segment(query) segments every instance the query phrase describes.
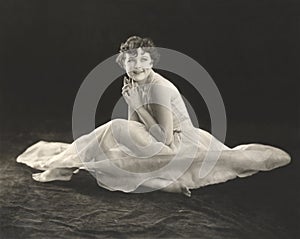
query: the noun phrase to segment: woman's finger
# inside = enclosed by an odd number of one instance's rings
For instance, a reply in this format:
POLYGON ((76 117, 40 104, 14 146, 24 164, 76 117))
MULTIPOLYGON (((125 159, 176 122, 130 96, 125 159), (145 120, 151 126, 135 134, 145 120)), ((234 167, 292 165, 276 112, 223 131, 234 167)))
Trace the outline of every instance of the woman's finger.
POLYGON ((128 80, 131 85, 133 85, 133 81, 135 81, 131 78, 128 79, 128 80))
POLYGON ((129 81, 129 85, 131 89, 134 85, 133 84, 133 80, 129 81))
POLYGON ((129 90, 123 90, 122 93, 122 95, 127 94, 129 97, 130 93, 127 91, 129 90))
POLYGON ((123 84, 126 85, 124 84, 129 84, 130 82, 130 81, 125 75, 123 79, 123 84))
POLYGON ((124 85, 122 88, 122 90, 129 89, 131 87, 128 85, 124 85))

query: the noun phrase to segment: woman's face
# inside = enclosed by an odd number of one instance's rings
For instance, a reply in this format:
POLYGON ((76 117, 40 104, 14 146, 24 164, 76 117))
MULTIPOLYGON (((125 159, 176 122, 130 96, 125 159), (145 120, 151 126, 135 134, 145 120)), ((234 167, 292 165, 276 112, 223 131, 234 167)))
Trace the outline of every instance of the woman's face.
POLYGON ((142 48, 138 48, 136 54, 134 55, 125 52, 125 56, 124 65, 127 75, 137 82, 142 81, 146 79, 150 73, 153 66, 153 62, 149 53, 145 51, 144 52, 142 48))

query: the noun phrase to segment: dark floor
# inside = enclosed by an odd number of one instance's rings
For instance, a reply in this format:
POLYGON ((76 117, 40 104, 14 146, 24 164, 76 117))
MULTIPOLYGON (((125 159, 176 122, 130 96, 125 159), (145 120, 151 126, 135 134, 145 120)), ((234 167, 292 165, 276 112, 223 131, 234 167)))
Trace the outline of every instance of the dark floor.
POLYGON ((55 128, 51 122, 37 127, 30 127, 22 130, 17 127, 13 130, 5 130, 1 136, 1 143, 0 234, 0 238, 92 238, 115 237, 155 238, 159 237, 178 238, 255 238, 300 238, 300 210, 299 173, 300 165, 297 161, 300 156, 300 151, 296 144, 297 140, 294 136, 281 134, 275 137, 271 128, 261 127, 262 134, 258 134, 259 130, 254 131, 250 126, 229 127, 227 142, 231 146, 256 139, 262 139, 270 144, 280 146, 287 150, 292 156, 292 164, 269 172, 262 172, 247 178, 237 179, 224 183, 193 190, 191 198, 181 195, 156 191, 151 193, 143 194, 129 194, 118 192, 111 192, 99 187, 92 176, 88 173, 83 171, 73 177, 71 182, 62 182, 40 183, 31 180, 31 173, 35 171, 24 165, 15 163, 15 157, 31 144, 39 140, 71 142, 72 138, 68 127, 55 128))

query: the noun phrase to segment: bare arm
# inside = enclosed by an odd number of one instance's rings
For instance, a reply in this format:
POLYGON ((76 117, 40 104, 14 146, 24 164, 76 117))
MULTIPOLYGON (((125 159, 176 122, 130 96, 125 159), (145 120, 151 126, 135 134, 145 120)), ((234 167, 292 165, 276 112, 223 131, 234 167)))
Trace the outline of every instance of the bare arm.
POLYGON ((169 145, 172 143, 173 139, 173 115, 171 111, 168 107, 158 104, 152 104, 151 107, 152 107, 154 116, 156 120, 160 126, 163 130, 165 135, 166 144, 169 145))
POLYGON ((151 88, 151 92, 149 97, 150 97, 156 102, 151 104, 151 108, 153 109, 153 116, 143 107, 139 107, 136 111, 139 117, 143 122, 147 129, 158 141, 162 142, 167 145, 171 145, 173 138, 173 117, 170 106, 171 102, 171 98, 169 92, 171 91, 165 88, 158 85, 151 88))
MULTIPOLYGON (((146 127, 146 128, 158 141, 162 142, 167 145, 171 145, 173 138, 172 126, 173 128, 169 115, 168 110, 167 110, 163 107, 159 105, 155 105, 156 110, 156 116, 157 120, 143 107, 138 108, 137 111, 138 116, 140 117, 146 127)), ((171 118, 172 120, 172 116, 171 114, 171 118)))
POLYGON ((140 122, 142 123, 142 122, 139 117, 136 111, 134 111, 128 104, 128 120, 140 122))
POLYGON ((149 132, 157 141, 162 142, 167 145, 171 145, 173 138, 173 117, 170 106, 171 104, 170 89, 166 87, 159 85, 155 84, 151 86, 148 96, 151 103, 151 107, 153 112, 153 116, 142 106, 143 102, 140 102, 139 95, 136 86, 132 83, 133 84, 126 83, 126 79, 123 80, 125 84, 122 88, 122 94, 126 101, 128 105, 128 120, 135 120, 144 124, 146 128, 149 132))

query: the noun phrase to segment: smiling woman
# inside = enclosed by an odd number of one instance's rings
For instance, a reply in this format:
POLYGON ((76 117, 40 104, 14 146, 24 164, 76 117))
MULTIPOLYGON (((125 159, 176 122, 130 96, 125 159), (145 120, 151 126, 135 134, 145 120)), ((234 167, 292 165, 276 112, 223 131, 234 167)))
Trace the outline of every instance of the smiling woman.
POLYGON ((134 80, 140 84, 142 83, 146 83, 145 81, 149 75, 150 71, 153 66, 152 60, 150 54, 142 49, 140 46, 137 50, 136 55, 131 54, 127 53, 124 61, 124 65, 127 75, 133 78, 134 78, 134 80))
POLYGON ((83 169, 90 171, 97 180, 99 185, 112 191, 119 190, 126 192, 144 192, 159 189, 171 192, 181 192, 190 197, 190 189, 198 188, 206 185, 224 182, 232 178, 249 176, 259 171, 267 171, 288 164, 291 160, 289 154, 282 150, 273 146, 258 144, 244 144, 231 149, 209 133, 193 126, 184 102, 178 89, 167 79, 153 70, 153 66, 159 60, 159 55, 152 41, 148 38, 133 36, 121 45, 119 55, 115 61, 125 70, 127 75, 124 79, 122 90, 122 94, 128 106, 128 119, 114 119, 100 126, 89 134, 80 137, 71 144, 41 141, 33 145, 17 158, 18 162, 26 164, 31 167, 45 171, 33 175, 34 180, 42 182, 57 180, 70 180, 74 172, 83 169), (216 164, 206 177, 200 179, 199 172, 204 160, 212 160, 207 153, 212 151, 218 153, 219 158, 216 164))

